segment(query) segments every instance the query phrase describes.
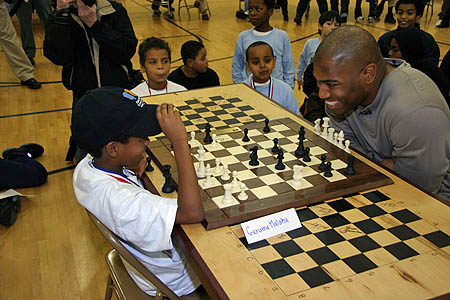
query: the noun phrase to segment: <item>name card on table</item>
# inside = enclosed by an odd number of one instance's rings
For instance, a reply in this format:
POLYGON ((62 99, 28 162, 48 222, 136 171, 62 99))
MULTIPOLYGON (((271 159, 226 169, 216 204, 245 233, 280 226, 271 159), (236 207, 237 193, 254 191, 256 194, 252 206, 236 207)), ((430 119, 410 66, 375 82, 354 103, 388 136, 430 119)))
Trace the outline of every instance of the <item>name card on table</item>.
POLYGON ((243 230, 247 240, 248 244, 260 241, 279 234, 299 228, 302 226, 299 219, 297 214, 294 208, 292 208, 282 211, 256 219, 242 223, 241 222, 241 226, 243 230))

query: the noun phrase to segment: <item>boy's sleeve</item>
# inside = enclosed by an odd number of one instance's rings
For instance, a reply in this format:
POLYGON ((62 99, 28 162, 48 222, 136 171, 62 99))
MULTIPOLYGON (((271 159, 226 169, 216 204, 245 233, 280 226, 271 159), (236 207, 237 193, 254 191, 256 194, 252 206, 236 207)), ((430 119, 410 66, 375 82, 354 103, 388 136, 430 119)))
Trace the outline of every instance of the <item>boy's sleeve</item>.
POLYGON ((283 81, 287 83, 292 89, 295 87, 295 65, 291 47, 290 40, 286 33, 283 34, 285 34, 284 45, 284 51, 282 60, 283 72, 283 81))
POLYGON ((235 48, 232 65, 232 77, 233 83, 240 83, 244 81, 245 79, 242 75, 243 72, 245 67, 245 52, 243 48, 242 34, 241 36, 241 33, 238 37, 235 48))
POLYGON ((423 40, 425 52, 425 57, 427 58, 437 66, 439 65, 440 53, 440 49, 432 35, 426 32, 424 32, 424 38, 423 40))
POLYGON ((286 106, 290 110, 297 115, 299 115, 298 103, 294 93, 292 89, 288 89, 288 96, 287 98, 288 102, 286 106))
POLYGON ((307 49, 309 44, 309 40, 308 40, 305 45, 299 58, 297 68, 297 81, 303 80, 302 79, 302 77, 305 69, 307 65, 306 57, 307 55, 307 49))

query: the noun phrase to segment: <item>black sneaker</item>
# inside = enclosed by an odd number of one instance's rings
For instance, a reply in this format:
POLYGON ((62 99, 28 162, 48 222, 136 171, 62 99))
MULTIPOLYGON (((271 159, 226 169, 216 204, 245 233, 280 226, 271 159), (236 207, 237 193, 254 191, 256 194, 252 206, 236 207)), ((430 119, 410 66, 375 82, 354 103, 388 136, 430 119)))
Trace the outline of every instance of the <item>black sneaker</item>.
POLYGON ((301 22, 301 18, 297 17, 293 19, 295 20, 294 21, 297 25, 301 25, 302 21, 301 22))
POLYGON ((347 17, 341 17, 341 23, 347 23, 347 17))
POLYGON ((207 13, 203 13, 205 14, 202 14, 202 20, 209 20, 209 17, 207 13))
POLYGON ((7 160, 13 157, 14 155, 15 154, 20 153, 24 153, 33 158, 36 158, 42 155, 44 151, 44 149, 41 145, 34 143, 30 143, 22 145, 18 148, 10 148, 3 151, 2 154, 3 158, 7 160))
POLYGON ((23 85, 29 87, 31 89, 39 89, 41 88, 41 84, 33 78, 32 78, 25 81, 21 81, 21 85, 23 85))
POLYGON ((395 18, 394 18, 393 14, 388 14, 390 13, 386 14, 386 16, 384 22, 392 24, 395 24, 396 22, 395 18))
POLYGON ((199 1, 195 1, 194 3, 194 7, 196 8, 200 8, 200 2, 199 1))
POLYGON ((284 15, 283 18, 284 21, 289 21, 289 17, 286 15, 284 15))

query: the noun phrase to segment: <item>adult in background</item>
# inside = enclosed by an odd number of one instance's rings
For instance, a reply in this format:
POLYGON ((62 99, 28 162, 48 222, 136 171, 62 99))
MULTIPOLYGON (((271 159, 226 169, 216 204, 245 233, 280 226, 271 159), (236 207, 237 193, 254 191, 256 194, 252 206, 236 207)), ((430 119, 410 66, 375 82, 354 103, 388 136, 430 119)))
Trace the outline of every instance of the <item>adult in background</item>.
MULTIPOLYGON (((124 7, 119 2, 106 0, 96 0, 90 7, 80 0, 57 0, 56 10, 50 14, 45 34, 44 47, 44 55, 55 64, 62 66, 62 80, 65 87, 73 92, 73 105, 75 106, 78 99, 89 90, 104 86, 116 86, 128 89, 132 88, 129 75, 132 65, 131 60, 136 50, 137 42, 131 22, 124 7)), ((75 157, 76 145, 72 140, 65 160, 71 161, 75 157)), ((82 158, 83 154, 79 154, 76 159, 82 158)))
POLYGON ((5 54, 7 61, 16 77, 18 77, 21 81, 21 85, 25 85, 31 89, 37 89, 41 88, 41 84, 34 79, 34 69, 27 57, 19 42, 14 28, 9 15, 8 10, 3 0, 0 0, 0 44, 5 54))
POLYGON ((449 170, 450 146, 450 110, 441 93, 431 79, 402 60, 392 59, 384 60, 376 41, 370 33, 360 27, 346 26, 335 30, 321 43, 314 57, 314 75, 317 79, 319 90, 319 97, 325 100, 326 110, 331 119, 331 126, 338 130, 343 130, 346 139, 350 140, 352 146, 425 189, 439 195, 445 200, 450 201, 450 174, 449 170), (349 39, 356 42, 348 43, 349 39))

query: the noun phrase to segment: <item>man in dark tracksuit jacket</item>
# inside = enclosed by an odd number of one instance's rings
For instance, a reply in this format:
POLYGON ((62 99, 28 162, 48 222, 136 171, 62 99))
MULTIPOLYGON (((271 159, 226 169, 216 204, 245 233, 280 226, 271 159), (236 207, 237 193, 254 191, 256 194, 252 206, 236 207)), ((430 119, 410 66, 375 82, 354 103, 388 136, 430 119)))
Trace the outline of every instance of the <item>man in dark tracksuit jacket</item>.
MULTIPOLYGON (((132 89, 129 74, 132 65, 131 60, 136 51, 137 41, 131 22, 124 7, 119 2, 104 0, 98 0, 91 6, 87 6, 80 0, 57 0, 57 8, 49 17, 45 33, 44 48, 44 55, 55 64, 62 66, 62 80, 65 87, 73 92, 73 106, 86 91, 104 86, 115 86, 132 89), (70 6, 75 4, 76 8, 70 6)), ((74 158, 77 147, 71 138, 66 160, 70 161, 74 158)), ((85 153, 77 151, 77 160, 83 157, 85 153)))

